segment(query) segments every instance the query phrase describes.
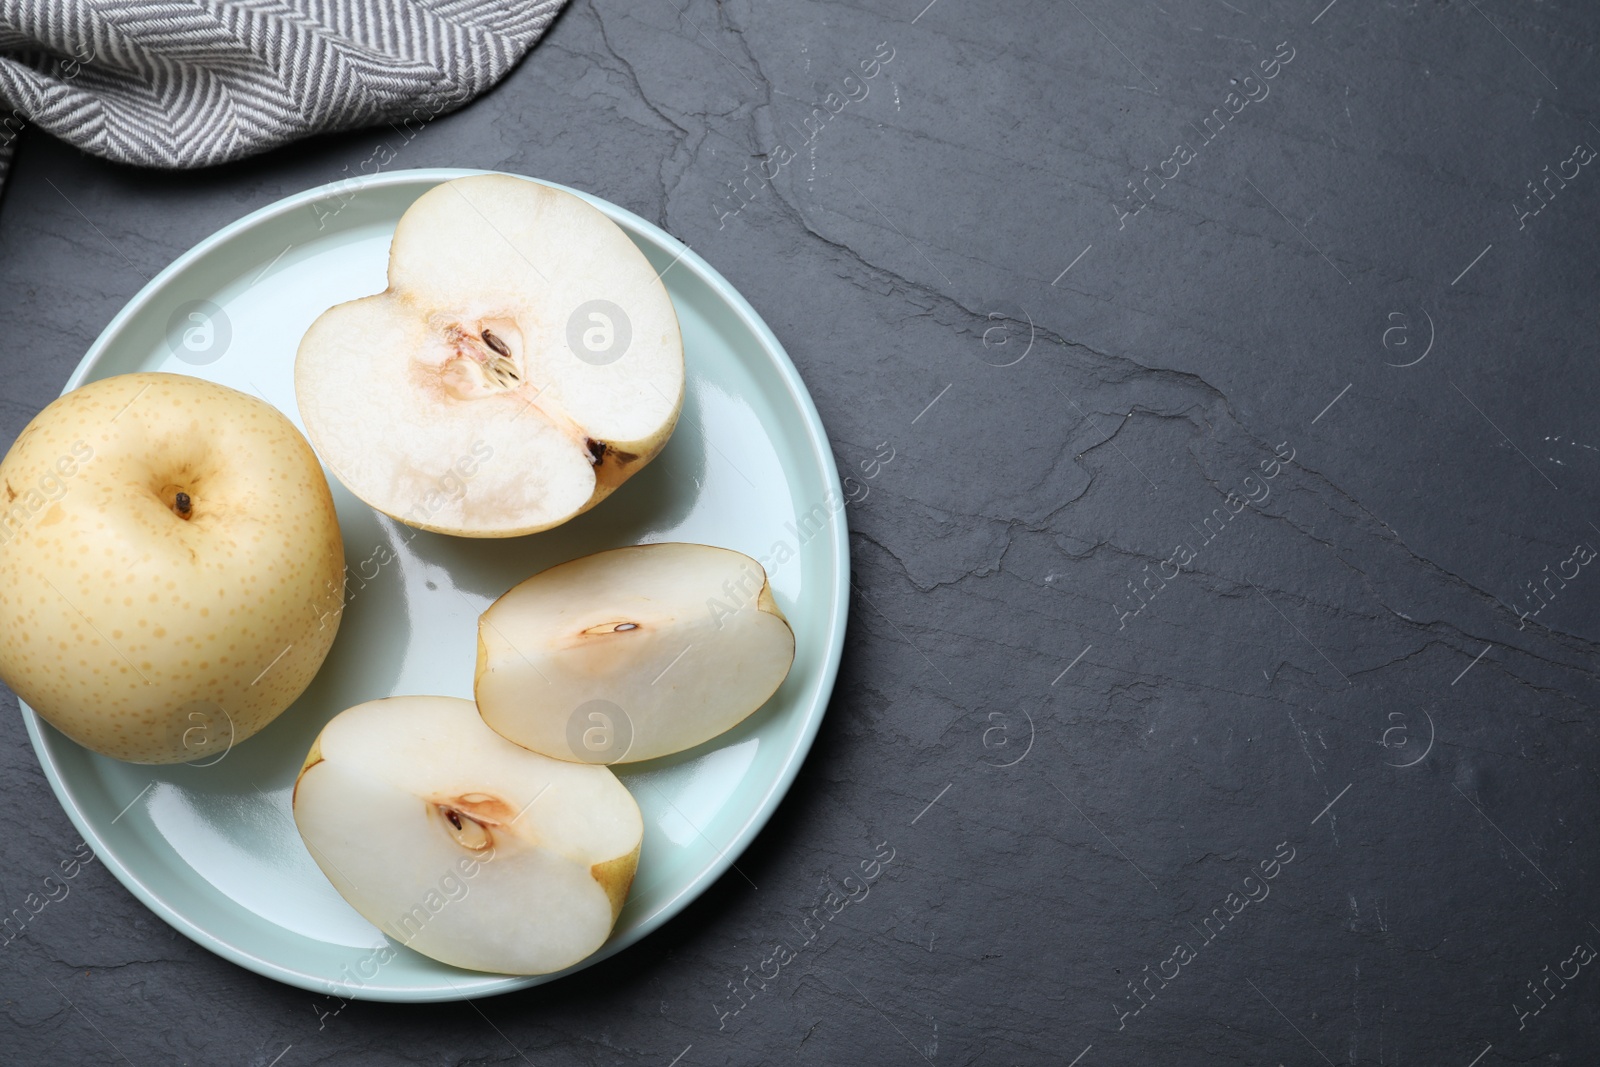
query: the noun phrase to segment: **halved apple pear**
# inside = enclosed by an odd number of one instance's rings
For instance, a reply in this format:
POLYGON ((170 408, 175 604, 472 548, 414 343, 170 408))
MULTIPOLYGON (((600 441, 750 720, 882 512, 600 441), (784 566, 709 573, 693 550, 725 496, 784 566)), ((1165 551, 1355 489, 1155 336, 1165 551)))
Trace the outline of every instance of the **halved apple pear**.
POLYGON ((331 720, 319 735, 296 782, 293 801, 295 822, 312 856, 340 894, 386 935, 431 958, 459 967, 500 973, 541 974, 566 968, 598 950, 610 934, 636 870, 643 830, 641 813, 631 794, 607 768, 553 760, 512 744, 486 727, 470 700, 418 695, 377 700, 352 707, 331 720))
POLYGON ((436 532, 477 537, 512 537, 553 527, 592 507, 659 453, 675 426, 684 394, 684 361, 677 314, 657 272, 620 227, 576 195, 523 179, 489 173, 445 182, 422 195, 400 218, 391 245, 387 291, 333 307, 316 320, 301 340, 295 368, 296 396, 307 434, 330 470, 361 500, 399 521, 436 532))
POLYGON ((480 619, 475 695, 484 722, 516 744, 562 760, 608 764, 645 760, 685 750, 727 731, 764 704, 786 678, 795 656, 795 635, 774 600, 764 569, 752 558, 731 550, 696 544, 660 543, 601 552, 555 566, 524 581, 496 601, 480 619))

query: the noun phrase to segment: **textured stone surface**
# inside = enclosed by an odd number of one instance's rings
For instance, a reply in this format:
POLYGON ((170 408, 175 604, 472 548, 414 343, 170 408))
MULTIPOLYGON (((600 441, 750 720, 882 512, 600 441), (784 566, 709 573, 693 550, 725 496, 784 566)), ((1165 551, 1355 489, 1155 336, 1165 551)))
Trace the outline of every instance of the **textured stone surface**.
MULTIPOLYGON (((467 1006, 351 1005, 334 1017, 317 998, 229 965, 171 931, 94 864, 0 953, 0 1060, 200 1064, 730 1064, 829 1063, 1036 1064, 1588 1063, 1600 1055, 1600 973, 1552 979, 1583 941, 1598 945, 1595 711, 1600 573, 1552 580, 1541 612, 1527 584, 1576 566, 1573 545, 1599 542, 1600 431, 1594 424, 1598 175, 1572 149, 1600 142, 1593 70, 1600 15, 1578 3, 1183 0, 1165 4, 925 2, 660 4, 578 0, 504 87, 404 144, 392 166, 496 166, 590 189, 666 226, 733 279, 785 343, 815 395, 842 469, 871 491, 849 510, 857 595, 840 683, 814 752, 765 834, 727 878, 640 947, 555 985, 467 1006), (728 987, 880 841, 897 850, 886 874, 736 1016, 728 987), (737 212, 726 184, 793 154, 737 212), (1527 183, 1573 168, 1537 214, 1527 183), (1128 183, 1166 171, 1139 212, 1128 183)), ((203 174, 137 173, 26 138, 0 212, 0 439, 9 440, 58 390, 90 341, 150 274, 218 227, 279 197, 357 171, 384 133, 332 137, 203 174)), ((0 902, 14 908, 77 843, 40 773, 8 693, 0 734, 8 810, 0 902)))

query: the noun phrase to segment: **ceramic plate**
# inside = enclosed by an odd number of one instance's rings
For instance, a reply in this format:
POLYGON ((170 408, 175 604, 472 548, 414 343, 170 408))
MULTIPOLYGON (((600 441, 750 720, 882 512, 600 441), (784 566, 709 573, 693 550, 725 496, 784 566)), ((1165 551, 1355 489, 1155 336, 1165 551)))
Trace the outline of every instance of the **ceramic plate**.
MULTIPOLYGON (((130 891, 178 930, 217 954, 267 976, 315 991, 389 1001, 447 1000, 504 992, 560 977, 509 977, 458 970, 391 944, 333 891, 301 843, 290 814, 292 782, 311 741, 329 717, 355 703, 396 694, 472 695, 477 617, 499 593, 552 564, 605 548, 656 541, 705 542, 767 559, 775 596, 797 634, 793 672, 768 704, 734 730, 690 752, 625 768, 619 774, 643 808, 645 827, 641 864, 611 941, 579 968, 625 949, 678 913, 734 863, 787 791, 818 729, 837 672, 848 603, 848 544, 837 474, 819 417, 794 367, 768 327, 722 276, 676 239, 625 209, 585 196, 625 230, 662 275, 681 321, 688 375, 684 414, 666 450, 609 500, 552 532, 506 541, 465 540, 416 531, 376 513, 331 479, 352 577, 339 637, 315 683, 280 719, 209 766, 142 767, 104 759, 74 744, 23 707, 31 740, 59 801, 102 861, 130 891)), ((291 378, 301 334, 330 305, 383 290, 390 239, 399 216, 423 191, 471 171, 418 170, 337 183, 287 198, 216 233, 165 269, 119 313, 92 347, 66 387, 124 372, 158 370, 195 375, 259 395, 300 423, 291 378)))

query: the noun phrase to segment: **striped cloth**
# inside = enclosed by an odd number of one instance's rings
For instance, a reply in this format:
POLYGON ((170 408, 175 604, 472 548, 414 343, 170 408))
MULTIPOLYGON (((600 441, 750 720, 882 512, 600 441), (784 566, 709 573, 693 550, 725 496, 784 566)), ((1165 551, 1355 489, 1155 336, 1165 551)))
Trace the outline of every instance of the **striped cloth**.
POLYGON ((19 132, 32 125, 97 156, 143 166, 186 169, 234 160, 310 134, 402 121, 411 127, 465 104, 501 79, 539 38, 567 0, 8 0, 0 0, 0 184, 5 180, 19 132))

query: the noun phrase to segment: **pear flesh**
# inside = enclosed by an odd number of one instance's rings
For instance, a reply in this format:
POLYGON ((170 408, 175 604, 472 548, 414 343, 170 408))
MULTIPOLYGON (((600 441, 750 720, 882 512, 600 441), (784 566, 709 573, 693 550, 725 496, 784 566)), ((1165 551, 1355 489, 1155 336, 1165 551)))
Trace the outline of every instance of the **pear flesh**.
POLYGON ((391 245, 387 291, 333 307, 318 318, 301 340, 295 371, 297 402, 309 436, 329 469, 359 498, 397 520, 435 532, 476 537, 513 537, 553 527, 594 506, 660 452, 675 425, 685 391, 683 350, 676 312, 656 271, 623 230, 583 199, 545 185, 505 175, 478 175, 443 183, 421 196, 401 217, 391 245))
POLYGON ((642 815, 633 797, 609 769, 554 760, 513 745, 485 726, 471 701, 445 697, 411 696, 372 701, 348 709, 329 722, 314 745, 294 789, 293 810, 297 826, 313 858, 342 896, 386 935, 433 959, 466 969, 511 974, 543 974, 569 967, 598 950, 610 934, 636 870, 643 830, 642 815))
POLYGON ((660 543, 601 552, 553 567, 524 581, 496 601, 481 618, 475 696, 484 722, 516 744, 563 760, 608 764, 645 760, 683 751, 727 731, 763 705, 784 681, 795 658, 794 634, 774 600, 764 569, 752 558, 731 550, 696 544, 660 543))

